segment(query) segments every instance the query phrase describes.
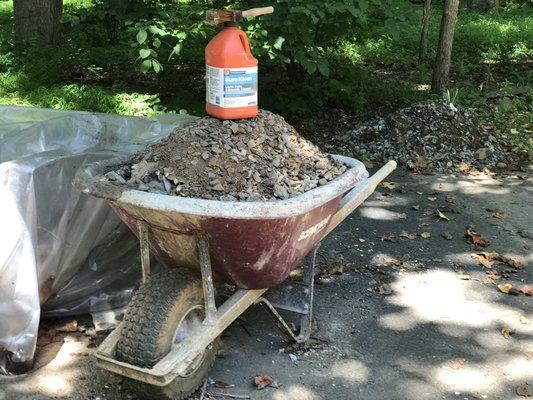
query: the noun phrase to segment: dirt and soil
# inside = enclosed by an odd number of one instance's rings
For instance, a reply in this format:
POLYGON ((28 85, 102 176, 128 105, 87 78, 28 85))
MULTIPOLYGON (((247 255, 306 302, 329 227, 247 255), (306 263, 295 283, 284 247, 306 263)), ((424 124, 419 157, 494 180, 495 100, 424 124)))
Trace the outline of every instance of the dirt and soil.
POLYGON ((285 199, 326 184, 344 172, 347 167, 324 153, 317 147, 303 138, 281 116, 262 110, 257 117, 249 120, 223 121, 209 117, 202 118, 184 128, 175 131, 169 137, 151 145, 145 150, 135 155, 132 162, 115 170, 107 172, 104 178, 112 182, 141 190, 178 196, 233 201, 245 201, 285 199))

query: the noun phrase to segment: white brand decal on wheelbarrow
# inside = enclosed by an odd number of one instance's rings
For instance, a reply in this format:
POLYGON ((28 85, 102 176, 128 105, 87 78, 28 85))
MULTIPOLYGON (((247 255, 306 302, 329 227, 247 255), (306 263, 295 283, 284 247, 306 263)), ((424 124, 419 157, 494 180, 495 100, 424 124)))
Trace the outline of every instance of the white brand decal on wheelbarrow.
POLYGON ((312 236, 325 228, 329 222, 330 216, 328 216, 328 217, 306 230, 301 233, 298 239, 298 242, 306 239, 312 236))

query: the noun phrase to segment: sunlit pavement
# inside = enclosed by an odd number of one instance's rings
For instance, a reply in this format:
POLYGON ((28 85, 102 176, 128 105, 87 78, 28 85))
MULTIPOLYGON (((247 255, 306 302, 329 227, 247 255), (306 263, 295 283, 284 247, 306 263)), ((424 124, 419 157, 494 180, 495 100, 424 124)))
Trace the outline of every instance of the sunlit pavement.
MULTIPOLYGON (((533 296, 501 294, 496 284, 509 282, 514 288, 533 283, 530 265, 532 261, 533 191, 531 180, 516 178, 415 176, 400 171, 388 180, 396 184, 381 188, 321 246, 318 260, 321 264, 319 284, 315 286, 316 337, 326 342, 305 352, 290 348, 268 314, 260 307, 252 308, 224 334, 222 351, 211 372, 211 378, 236 386, 211 390, 258 399, 284 400, 415 399, 523 399, 517 394, 528 382, 533 385, 533 296), (523 268, 493 282, 487 279, 489 270, 503 271, 510 268, 496 263, 490 269, 481 265, 471 256, 478 251, 496 252, 523 261, 523 268), (475 249, 464 236, 466 225, 471 225, 490 243, 486 249, 475 249), (252 384, 252 377, 259 372, 270 374, 280 386, 257 391, 252 384), (329 276, 327 272, 335 265, 342 265, 342 273, 329 276), (493 218, 497 210, 504 213, 504 219, 493 218), (506 329, 514 333, 507 339, 501 332, 506 329), (449 240, 441 236, 445 231, 453 237, 449 240), (436 215, 438 208, 449 221, 436 215)), ((27 376, 0 378, 0 400, 64 398, 81 399, 127 399, 135 397, 121 389, 122 380, 96 368, 87 337, 69 337, 50 363, 27 376)))

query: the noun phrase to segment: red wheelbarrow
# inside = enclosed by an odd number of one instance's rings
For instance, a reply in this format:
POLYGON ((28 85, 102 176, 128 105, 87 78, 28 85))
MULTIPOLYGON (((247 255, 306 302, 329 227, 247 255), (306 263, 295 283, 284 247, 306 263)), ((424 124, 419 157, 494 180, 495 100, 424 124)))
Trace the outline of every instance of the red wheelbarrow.
POLYGON ((178 399, 188 396, 202 384, 216 357, 220 334, 253 303, 262 303, 276 317, 276 321, 290 339, 300 343, 309 339, 311 328, 315 255, 319 243, 374 191, 377 185, 396 168, 396 163, 392 160, 370 177, 361 162, 352 158, 335 156, 349 166, 345 173, 325 185, 290 199, 258 202, 236 202, 185 198, 145 192, 117 186, 98 177, 124 163, 126 159, 115 159, 91 164, 77 174, 74 184, 85 193, 106 199, 118 215, 138 237, 140 242, 143 282, 132 298, 123 321, 102 343, 96 353, 97 362, 103 368, 126 377, 140 395, 152 399, 178 399), (292 311, 302 316, 300 330, 295 334, 276 309, 292 311), (222 304, 217 305, 215 297, 215 282, 234 289, 222 304), (159 273, 150 274, 150 253, 164 266, 170 267, 159 273), (302 265, 302 281, 285 280, 297 265, 302 265))

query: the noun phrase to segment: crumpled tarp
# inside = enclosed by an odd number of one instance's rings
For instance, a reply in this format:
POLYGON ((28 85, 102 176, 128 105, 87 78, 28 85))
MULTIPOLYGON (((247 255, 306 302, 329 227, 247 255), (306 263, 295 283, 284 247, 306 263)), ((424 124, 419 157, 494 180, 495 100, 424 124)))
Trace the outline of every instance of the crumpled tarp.
POLYGON ((0 372, 7 373, 22 366, 31 365, 35 349, 40 315, 57 316, 99 312, 125 306, 140 275, 138 241, 120 221, 103 200, 86 196, 73 187, 71 182, 77 170, 84 164, 124 154, 130 154, 167 135, 175 129, 188 123, 195 117, 167 113, 154 119, 23 107, 0 106, 0 372))

